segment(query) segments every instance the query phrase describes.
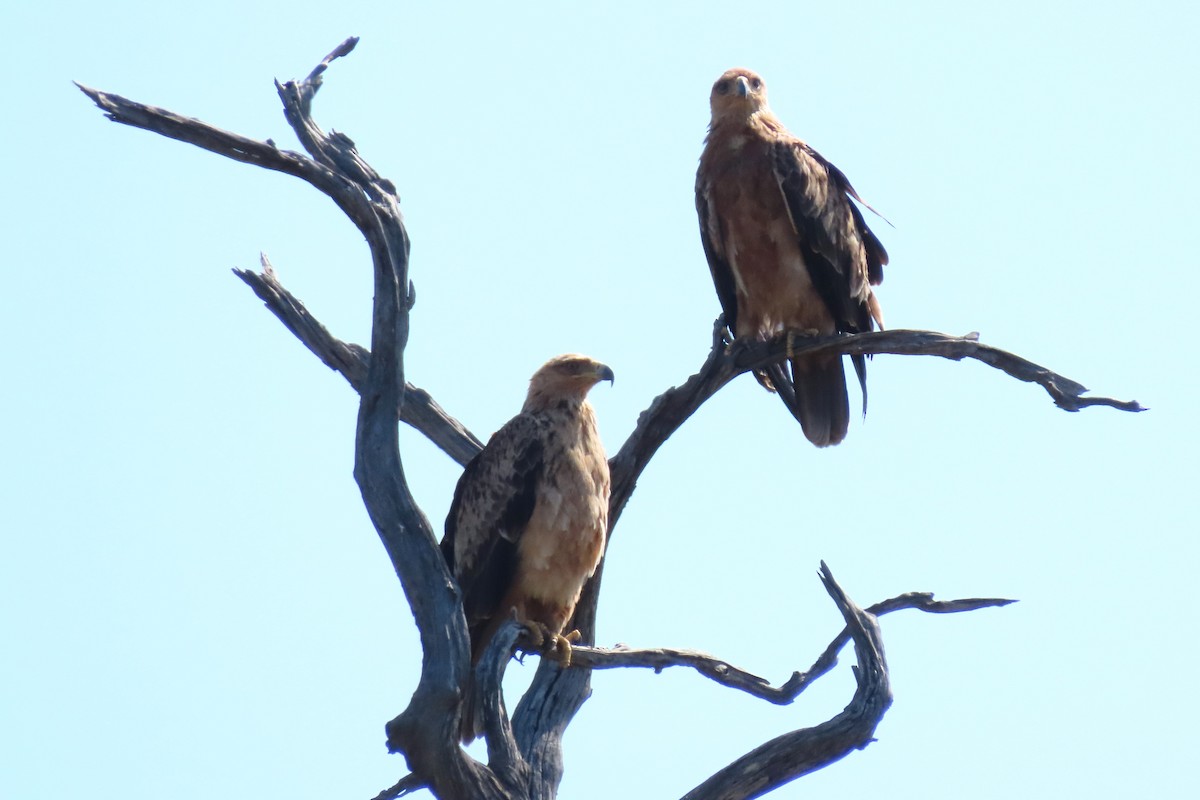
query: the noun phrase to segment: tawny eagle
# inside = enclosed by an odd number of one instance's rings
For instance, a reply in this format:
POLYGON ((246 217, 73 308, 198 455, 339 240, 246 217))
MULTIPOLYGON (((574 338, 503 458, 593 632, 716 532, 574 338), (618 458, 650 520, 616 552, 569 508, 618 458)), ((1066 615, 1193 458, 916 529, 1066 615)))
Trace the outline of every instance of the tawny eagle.
MULTIPOLYGON (((483 450, 468 464, 457 484, 440 548, 461 588, 471 642, 473 667, 500 625, 513 615, 526 627, 535 643, 541 643, 563 663, 569 663, 572 634, 563 635, 587 579, 593 575, 605 548, 610 490, 608 462, 598 433, 594 410, 585 397, 597 382, 614 379, 612 369, 590 358, 572 354, 551 358, 533 374, 522 410, 493 435, 483 450)), ((463 740, 471 740, 480 733, 472 687, 468 687, 462 725, 463 740)))
MULTIPOLYGON (((715 82, 710 95, 711 122, 697 172, 696 201, 704 250, 729 331, 737 338, 770 338, 781 333, 829 335, 840 332, 857 333, 883 327, 882 313, 871 287, 881 282, 888 255, 850 198, 862 202, 844 174, 801 140, 791 135, 769 108, 765 83, 755 72, 740 68, 727 71, 715 82)), ((765 387, 777 390, 812 444, 822 447, 839 443, 847 434, 849 415, 845 376, 841 356, 793 356, 790 379, 784 365, 776 365, 757 375, 765 387)), ((866 408, 865 358, 851 356, 863 391, 863 412, 866 408)))

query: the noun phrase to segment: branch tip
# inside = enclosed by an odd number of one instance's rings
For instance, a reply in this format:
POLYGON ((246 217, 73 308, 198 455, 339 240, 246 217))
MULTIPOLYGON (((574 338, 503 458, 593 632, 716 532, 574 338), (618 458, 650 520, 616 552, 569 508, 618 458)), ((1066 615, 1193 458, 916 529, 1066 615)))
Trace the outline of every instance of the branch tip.
POLYGON ((955 336, 933 331, 900 329, 864 333, 823 336, 792 336, 790 343, 785 333, 767 341, 742 340, 736 350, 737 367, 741 371, 764 369, 784 361, 790 344, 792 353, 827 353, 831 355, 931 355, 957 361, 967 358, 977 360, 1022 381, 1038 384, 1048 393, 1057 406, 1069 411, 1077 411, 1088 406, 1106 406, 1125 411, 1144 410, 1136 401, 1121 401, 1106 397, 1086 398, 1081 396, 1089 390, 1081 384, 1017 355, 979 342, 977 331, 963 336, 955 336))
MULTIPOLYGON (((319 89, 323 81, 323 74, 334 60, 347 55, 353 51, 359 41, 359 37, 351 36, 342 42, 328 54, 322 60, 309 74, 302 82, 303 109, 307 112, 312 98, 319 89)), ((278 89, 278 80, 276 84, 278 89)))
POLYGON ((415 774, 409 774, 403 778, 391 787, 385 789, 375 796, 372 800, 397 800, 397 798, 403 797, 426 786, 425 782, 417 778, 415 774))

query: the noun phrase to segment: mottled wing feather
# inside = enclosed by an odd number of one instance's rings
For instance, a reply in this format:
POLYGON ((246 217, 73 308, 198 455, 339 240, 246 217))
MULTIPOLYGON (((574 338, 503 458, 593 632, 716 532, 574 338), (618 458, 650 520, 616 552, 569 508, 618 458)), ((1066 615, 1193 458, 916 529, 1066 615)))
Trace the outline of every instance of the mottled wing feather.
POLYGON ((725 324, 732 333, 736 328, 737 312, 736 290, 734 275, 727 257, 720 227, 719 217, 712 209, 709 196, 710 185, 698 177, 696 188, 696 203, 701 233, 701 239, 715 287, 725 318, 725 324))
MULTIPOLYGON (((850 203, 857 229, 863 241, 865 247, 870 285, 879 285, 883 279, 883 266, 888 264, 888 255, 882 244, 869 228, 858 208, 850 203)), ((832 181, 842 189, 843 193, 849 196, 882 219, 881 215, 860 197, 844 173, 834 165, 826 160, 816 151, 805 145, 806 152, 826 167, 832 181)))
POLYGON ((511 583, 516 564, 517 544, 532 514, 536 499, 536 491, 544 469, 544 438, 540 422, 531 415, 521 414, 511 420, 494 435, 485 449, 468 464, 457 485, 446 523, 446 534, 440 547, 463 591, 465 612, 470 625, 490 619, 511 583))
POLYGON ((856 332, 872 329, 867 302, 871 284, 882 281, 882 267, 887 255, 848 196, 853 190, 843 174, 813 150, 797 140, 782 140, 774 145, 774 170, 815 285, 833 314, 841 330, 856 332))
MULTIPOLYGON (((860 199, 843 173, 812 149, 798 140, 789 139, 777 142, 773 149, 775 173, 797 235, 798 242, 815 287, 833 316, 839 331, 852 333, 870 331, 874 327, 869 302, 870 286, 881 282, 887 258, 885 249, 866 224, 861 212, 849 198, 860 199)), ((863 394, 863 413, 867 403, 865 360, 863 356, 851 356, 863 394)))

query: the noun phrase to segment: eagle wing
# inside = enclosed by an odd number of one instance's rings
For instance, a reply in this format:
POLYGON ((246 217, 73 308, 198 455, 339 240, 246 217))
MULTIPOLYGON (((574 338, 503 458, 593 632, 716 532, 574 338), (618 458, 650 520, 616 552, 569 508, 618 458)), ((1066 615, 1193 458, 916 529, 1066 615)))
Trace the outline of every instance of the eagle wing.
MULTIPOLYGON (((772 147, 773 168, 790 217, 797 234, 797 240, 814 286, 830 312, 839 331, 853 333, 871 331, 879 315, 869 287, 881 283, 888 257, 885 249, 866 224, 861 212, 851 199, 863 202, 844 174, 809 146, 796 139, 786 138, 776 142, 772 147)), ((865 358, 857 354, 852 359, 863 392, 864 412, 866 405, 865 358)))
POLYGON ((704 171, 698 173, 695 194, 703 248, 709 265, 714 284, 724 315, 726 325, 731 333, 736 330, 737 304, 735 278, 726 253, 720 218, 713 208, 711 198, 711 187, 704 171))
POLYGON ((803 142, 785 138, 773 146, 773 167, 811 277, 841 331, 850 332, 869 331, 873 328, 869 308, 870 286, 881 282, 888 254, 867 226, 861 212, 850 199, 861 200, 843 173, 803 142))
POLYGON ((511 584, 517 561, 517 545, 533 512, 538 488, 544 471, 544 446, 543 425, 532 415, 520 413, 493 435, 486 448, 468 464, 458 482, 447 519, 441 549, 462 590, 464 607, 474 646, 477 631, 492 618, 511 584))

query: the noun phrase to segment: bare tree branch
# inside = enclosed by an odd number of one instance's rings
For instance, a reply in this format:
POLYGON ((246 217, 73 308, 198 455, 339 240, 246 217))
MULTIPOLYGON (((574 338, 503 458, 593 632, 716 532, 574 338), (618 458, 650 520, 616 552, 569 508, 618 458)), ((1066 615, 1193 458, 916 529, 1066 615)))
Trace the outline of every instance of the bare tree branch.
MULTIPOLYGON (((700 370, 679 386, 664 391, 639 417, 634 430, 611 461, 612 491, 608 543, 611 547, 613 529, 636 486, 639 476, 662 445, 703 403, 738 375, 786 356, 786 335, 767 342, 739 342, 729 345, 723 337, 724 321, 719 317, 713 327, 712 347, 700 370)), ((891 353, 910 355, 935 355, 956 360, 965 357, 976 358, 1019 379, 1036 382, 1043 386, 1060 407, 1073 411, 1088 404, 1110 405, 1123 410, 1142 410, 1138 403, 1078 397, 1087 390, 1080 384, 1010 353, 978 344, 973 336, 957 337, 931 332, 890 331, 878 333, 793 340, 793 352, 891 353)), ((530 689, 518 706, 514 719, 544 719, 551 714, 559 722, 569 709, 578 708, 590 693, 590 680, 585 674, 567 681, 549 668, 538 672, 530 689)), ((573 623, 582 633, 584 642, 594 642, 595 619, 604 563, 585 587, 573 623)), ((833 657, 840 646, 831 653, 827 669, 837 662, 833 657)))
MULTIPOLYGON (((837 664, 836 654, 850 641, 851 633, 847 627, 833 641, 807 672, 794 672, 786 682, 776 688, 766 679, 732 665, 726 661, 698 650, 668 648, 636 649, 620 646, 609 648, 578 646, 573 648, 572 665, 594 669, 631 668, 649 668, 658 673, 669 667, 688 667, 722 685, 739 690, 778 705, 789 705, 810 685, 837 664)), ((934 601, 932 593, 908 593, 873 605, 866 610, 875 617, 903 609, 914 609, 932 613, 957 613, 989 607, 1001 607, 1017 601, 1009 599, 977 598, 948 601, 934 601)))
MULTIPOLYGON (((436 545, 433 530, 410 494, 399 455, 396 418, 406 399, 403 363, 412 293, 407 271, 409 246, 393 185, 379 176, 360 158, 348 137, 323 133, 308 113, 328 62, 353 50, 355 40, 347 40, 322 61, 305 82, 276 84, 288 120, 311 157, 278 150, 273 143, 254 141, 169 112, 80 86, 113 120, 151 130, 233 158, 300 177, 331 198, 364 234, 371 252, 375 279, 371 352, 359 389, 361 397, 356 437, 355 474, 365 505, 397 573, 414 616, 425 656, 420 681, 407 710, 388 725, 389 745, 404 754, 413 773, 440 797, 505 797, 509 794, 492 773, 471 759, 459 748, 455 713, 470 663, 466 628, 459 592, 436 545)), ((307 324, 308 342, 328 341, 307 324)), ((264 289, 269 281, 256 282, 264 289)))
POLYGON ((426 787, 426 783, 410 773, 395 784, 376 795, 372 800, 396 800, 412 793, 426 787))
POLYGON ((502 687, 503 678, 507 665, 511 660, 514 648, 523 629, 514 618, 500 626, 475 669, 478 696, 481 704, 488 751, 488 764, 504 784, 513 788, 515 794, 520 794, 520 787, 527 785, 530 766, 521 753, 505 708, 502 687))
POLYGON ((300 108, 301 113, 306 116, 311 113, 311 102, 312 98, 323 83, 323 75, 331 63, 338 58, 349 55, 357 45, 360 39, 352 36, 347 38, 329 53, 309 74, 301 84, 309 88, 304 94, 300 108))
MULTIPOLYGON (((470 664, 466 625, 459 592, 436 545, 433 530, 409 491, 399 452, 396 411, 403 406, 405 391, 403 356, 408 338, 411 289, 408 277, 409 242, 393 185, 379 176, 360 158, 348 136, 324 134, 308 114, 326 64, 355 46, 349 39, 325 59, 306 82, 276 84, 288 120, 307 151, 336 178, 309 182, 329 195, 359 226, 371 250, 375 282, 371 350, 365 383, 362 388, 356 438, 354 474, 369 515, 393 563, 414 616, 425 656, 418 685, 406 710, 388 724, 388 745, 404 754, 411 769, 441 797, 508 797, 508 792, 491 772, 467 756, 458 745, 457 707, 470 664)), ((323 176, 327 173, 314 168, 305 175, 323 176)))
MULTIPOLYGON (((671 388, 659 395, 639 417, 635 428, 610 463, 613 478, 612 523, 616 521, 636 486, 638 477, 663 443, 707 400, 736 377, 746 372, 783 361, 787 356, 787 337, 782 335, 765 342, 749 340, 728 344, 723 336, 724 318, 718 318, 714 324, 712 347, 700 369, 680 386, 671 388)), ((1104 405, 1127 411, 1145 410, 1135 401, 1121 401, 1105 397, 1087 398, 1080 396, 1088 390, 1079 383, 1013 354, 978 342, 976 333, 961 337, 930 331, 894 330, 862 334, 793 338, 793 353, 823 352, 856 355, 932 355, 954 360, 973 358, 1020 380, 1040 384, 1060 408, 1074 412, 1091 405, 1104 405)))
MULTIPOLYGON (((955 337, 940 332, 898 329, 859 334, 793 340, 793 351, 797 353, 836 353, 852 355, 933 355, 953 360, 974 359, 1000 370, 1021 381, 1035 383, 1043 387, 1059 407, 1069 411, 1077 411, 1090 406, 1106 406, 1125 411, 1136 412, 1147 410, 1135 401, 1122 401, 1106 397, 1081 397, 1089 390, 1083 385, 1014 354, 978 342, 978 332, 955 337)), ((759 368, 778 362, 786 356, 787 336, 781 336, 767 342, 746 342, 736 360, 742 371, 759 368)))
POLYGON ((837 583, 826 565, 822 562, 820 574, 825 587, 842 613, 855 645, 858 662, 855 672, 857 689, 851 701, 840 714, 820 725, 782 735, 750 751, 713 775, 686 795, 683 800, 743 800, 760 796, 798 777, 821 768, 872 742, 875 729, 891 704, 892 698, 880 631, 874 617, 856 606, 837 583))
MULTIPOLYGON (((460 463, 466 463, 481 447, 480 441, 405 378, 403 356, 415 294, 407 273, 409 244, 394 187, 362 160, 348 136, 324 132, 311 118, 311 104, 332 61, 351 52, 358 39, 347 39, 320 62, 303 82, 275 83, 287 118, 308 155, 279 149, 272 141, 255 141, 173 112, 79 85, 110 119, 183 141, 226 157, 299 177, 332 199, 365 236, 371 252, 375 283, 371 351, 335 339, 278 281, 264 258, 262 273, 234 271, 314 354, 344 377, 360 395, 354 472, 369 514, 398 575, 417 624, 424 656, 419 684, 407 708, 387 725, 388 747, 405 755, 411 774, 379 796, 398 797, 424 786, 440 797, 554 798, 563 773, 561 735, 590 693, 591 668, 686 665, 728 685, 762 696, 796 692, 833 666, 838 650, 853 638, 858 659, 858 691, 844 712, 823 725, 778 737, 724 768, 687 796, 693 800, 753 797, 867 744, 891 697, 875 618, 851 603, 822 564, 822 578, 848 626, 809 670, 774 690, 761 679, 695 651, 660 651, 658 656, 579 647, 574 668, 562 669, 550 659, 542 659, 533 683, 508 721, 499 685, 516 634, 507 626, 478 667, 489 748, 489 767, 473 761, 458 745, 462 693, 471 667, 460 594, 437 547, 434 531, 410 494, 398 448, 397 418, 414 426, 460 463), (646 663, 616 663, 625 657, 646 663)), ((739 374, 784 358, 785 341, 726 343, 718 320, 709 354, 697 374, 655 399, 610 464, 613 481, 610 535, 643 470, 660 447, 707 399, 739 374)), ((1074 411, 1094 404, 1141 411, 1137 402, 1082 397, 1085 387, 1019 357, 978 343, 975 338, 916 331, 886 332, 795 341, 795 352, 926 354, 954 359, 975 358, 1021 380, 1041 384, 1060 407, 1074 411)), ((931 596, 913 594, 876 606, 878 614, 904 607, 944 613, 1002 603, 991 599, 936 603, 931 596)), ((592 641, 603 564, 581 598, 575 620, 587 643, 592 641)))
MULTIPOLYGON (((332 336, 326 328, 308 312, 305 306, 280 283, 266 256, 261 255, 261 273, 238 269, 233 270, 297 338, 327 366, 342 375, 361 396, 365 384, 370 353, 360 345, 344 342, 332 336)), ((461 465, 465 466, 482 448, 482 443, 461 423, 442 409, 425 390, 407 382, 402 404, 397 414, 398 418, 423 434, 461 465)))
POLYGON ((194 145, 231 159, 296 176, 310 183, 324 193, 338 192, 344 188, 338 176, 300 153, 279 150, 272 140, 260 141, 234 134, 193 118, 184 117, 168 110, 132 101, 120 96, 91 88, 76 82, 77 86, 101 108, 109 119, 119 123, 139 128, 194 145))

